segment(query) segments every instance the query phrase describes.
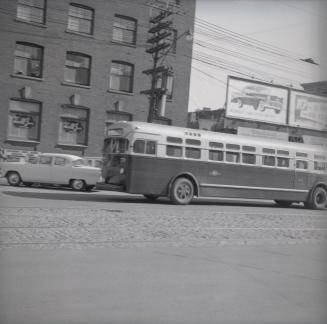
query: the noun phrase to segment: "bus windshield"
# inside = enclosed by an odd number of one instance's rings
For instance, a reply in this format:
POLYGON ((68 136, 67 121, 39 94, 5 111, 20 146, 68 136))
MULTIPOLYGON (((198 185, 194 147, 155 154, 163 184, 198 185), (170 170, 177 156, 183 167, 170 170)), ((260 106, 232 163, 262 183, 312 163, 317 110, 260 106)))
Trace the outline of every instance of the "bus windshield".
POLYGON ((127 153, 129 143, 128 139, 124 138, 109 138, 105 140, 104 147, 103 151, 104 155, 113 154, 122 154, 127 153))

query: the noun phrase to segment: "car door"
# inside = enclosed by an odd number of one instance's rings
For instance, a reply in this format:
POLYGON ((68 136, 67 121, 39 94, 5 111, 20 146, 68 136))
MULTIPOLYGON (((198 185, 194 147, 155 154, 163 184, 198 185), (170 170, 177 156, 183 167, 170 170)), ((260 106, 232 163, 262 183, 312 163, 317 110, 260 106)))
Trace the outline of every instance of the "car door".
POLYGON ((34 164, 35 168, 31 169, 33 181, 41 183, 52 183, 51 170, 53 158, 52 156, 44 155, 43 155, 39 157, 38 162, 35 166, 34 164))
POLYGON ((70 179, 72 175, 71 174, 72 170, 70 162, 67 158, 60 156, 55 156, 54 158, 52 170, 51 169, 53 182, 57 184, 68 184, 70 179))

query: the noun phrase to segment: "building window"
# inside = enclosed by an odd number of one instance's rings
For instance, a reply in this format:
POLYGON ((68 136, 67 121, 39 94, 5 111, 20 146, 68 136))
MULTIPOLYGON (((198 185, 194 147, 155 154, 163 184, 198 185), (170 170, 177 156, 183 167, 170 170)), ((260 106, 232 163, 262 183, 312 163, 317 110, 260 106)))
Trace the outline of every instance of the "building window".
POLYGON ((18 0, 17 7, 17 18, 24 21, 29 22, 37 23, 41 24, 45 24, 45 16, 46 0, 18 0))
POLYGON ((133 45, 136 44, 136 33, 137 21, 136 19, 123 16, 119 15, 115 15, 114 17, 113 32, 113 41, 116 42, 133 45))
POLYGON ((41 108, 41 103, 17 100, 10 100, 9 111, 8 134, 8 140, 33 141, 40 141, 40 130, 41 108))
POLYGON ((42 70, 43 52, 43 48, 39 46, 32 44, 20 42, 17 42, 15 51, 14 70, 14 74, 38 78, 42 78, 42 70))
POLYGON ((133 92, 133 82, 134 66, 131 64, 123 62, 116 61, 112 61, 110 75, 110 89, 113 90, 121 91, 130 93, 133 92))
POLYGON ((64 77, 64 80, 67 82, 73 83, 81 85, 86 85, 86 86, 90 85, 90 77, 91 57, 84 54, 71 52, 67 52, 66 57, 64 77))
POLYGON ((62 112, 60 117, 59 130, 59 144, 66 145, 87 145, 88 122, 89 118, 89 110, 85 108, 63 107, 62 112))
POLYGON ((68 19, 68 23, 67 30, 72 31, 85 34, 93 34, 93 32, 94 10, 92 8, 72 3, 69 7, 68 19))

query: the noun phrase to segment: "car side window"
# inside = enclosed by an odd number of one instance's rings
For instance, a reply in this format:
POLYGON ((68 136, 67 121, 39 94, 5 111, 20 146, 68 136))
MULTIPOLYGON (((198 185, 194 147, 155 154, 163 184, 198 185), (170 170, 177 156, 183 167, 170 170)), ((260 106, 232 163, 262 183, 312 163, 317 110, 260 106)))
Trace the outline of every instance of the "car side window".
POLYGON ((52 161, 52 157, 50 156, 41 156, 39 160, 39 164, 50 165, 51 165, 52 161))
POLYGON ((62 157, 55 157, 54 164, 57 166, 64 166, 66 163, 66 159, 62 157))

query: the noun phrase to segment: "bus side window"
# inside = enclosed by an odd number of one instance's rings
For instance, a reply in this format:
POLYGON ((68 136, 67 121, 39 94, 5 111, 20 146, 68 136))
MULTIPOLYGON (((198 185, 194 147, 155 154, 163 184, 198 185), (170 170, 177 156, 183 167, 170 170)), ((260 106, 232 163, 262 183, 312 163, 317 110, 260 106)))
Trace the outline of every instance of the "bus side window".
POLYGON ((273 156, 269 156, 265 155, 262 157, 262 161, 263 165, 271 166, 275 166, 275 157, 273 156))
POLYGON ((256 162, 256 155, 252 154, 244 153, 242 155, 242 163, 247 164, 255 164, 256 162))
POLYGON ((280 167, 288 168, 289 166, 289 158, 277 157, 277 166, 280 167))
POLYGON ((135 153, 139 153, 146 154, 155 155, 156 153, 156 142, 154 141, 136 140, 134 143, 133 150, 135 153))
POLYGON ((209 160, 218 161, 223 161, 223 151, 209 150, 209 160))
POLYGON ((201 150, 197 148, 187 147, 186 147, 185 151, 185 155, 187 158, 200 159, 201 157, 201 150))
POLYGON ((134 143, 133 147, 133 151, 136 153, 143 153, 144 155, 145 149, 145 141, 143 140, 136 140, 134 143))
POLYGON ((146 152, 144 153, 154 155, 156 154, 156 142, 154 141, 147 141, 146 144, 146 152))
POLYGON ((306 161, 300 160, 296 160, 296 168, 299 169, 308 169, 308 162, 306 161))
POLYGON ((240 159, 240 154, 236 152, 228 152, 227 150, 226 155, 226 162, 239 163, 240 159))
POLYGON ((321 171, 326 170, 327 170, 327 164, 326 162, 318 161, 314 161, 314 169, 317 170, 321 171))
POLYGON ((167 157, 168 156, 181 157, 182 155, 182 147, 179 146, 167 145, 166 150, 167 157))

